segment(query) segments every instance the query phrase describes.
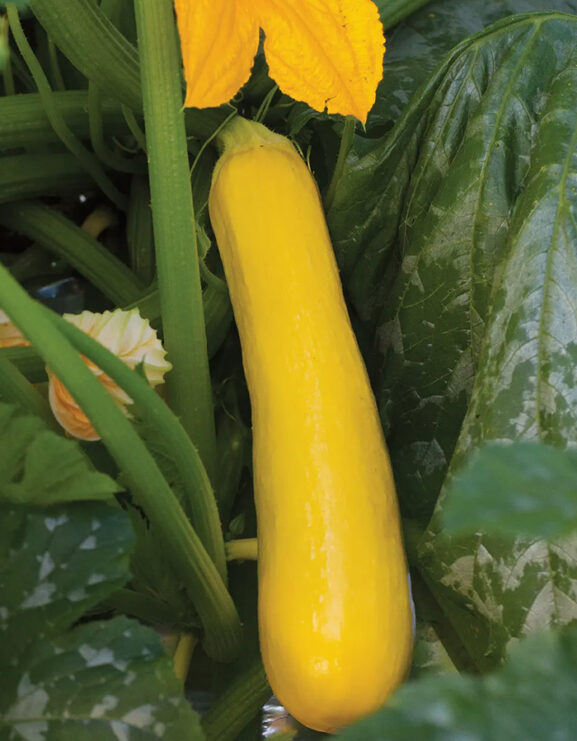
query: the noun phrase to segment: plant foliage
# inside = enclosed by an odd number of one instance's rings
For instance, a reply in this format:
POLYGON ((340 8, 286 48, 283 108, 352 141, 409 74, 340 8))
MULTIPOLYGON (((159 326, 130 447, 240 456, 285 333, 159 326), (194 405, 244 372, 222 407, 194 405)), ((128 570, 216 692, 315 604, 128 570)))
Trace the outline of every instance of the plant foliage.
MULTIPOLYGON (((19 38, 15 7, 0 10, 0 228, 8 243, 0 268, 49 304, 53 285, 71 284, 88 309, 137 304, 164 334, 176 370, 169 382, 168 401, 202 455, 225 522, 245 523, 244 537, 255 534, 250 478, 249 417, 240 354, 219 258, 212 246, 206 202, 215 155, 209 142, 235 109, 293 137, 312 168, 327 202, 328 222, 357 335, 373 382, 397 482, 413 579, 418 631, 412 678, 384 710, 339 735, 352 740, 488 741, 577 737, 573 707, 577 677, 577 485, 577 0, 377 0, 388 33, 384 77, 364 130, 293 101, 274 88, 261 53, 250 81, 230 105, 184 113, 171 1, 32 0, 19 38), (104 204, 110 212, 103 233, 79 227, 104 204), (473 670, 483 676, 459 675, 454 668, 473 670)), ((10 739, 202 739, 200 728, 156 634, 138 622, 96 610, 131 580, 130 594, 202 638, 211 630, 212 650, 238 649, 240 623, 231 593, 254 640, 243 639, 244 658, 223 668, 203 656, 198 677, 211 673, 217 697, 203 733, 217 728, 218 741, 249 740, 259 732, 255 712, 267 688, 255 655, 256 594, 253 564, 232 567, 230 591, 178 505, 163 506, 172 491, 189 507, 198 489, 182 478, 183 460, 165 440, 156 410, 124 431, 123 456, 99 444, 82 448, 14 407, 0 404, 0 737, 10 739), (184 533, 187 546, 179 562, 158 532, 184 533), (137 548, 127 517, 115 504, 121 480, 137 532, 137 548), (164 498, 155 518, 145 507, 159 490, 164 498), (191 603, 213 616, 208 625, 191 603), (237 735, 251 715, 253 727, 237 735)), ((19 399, 42 401, 41 337, 34 348, 0 350, 3 369, 19 399)), ((208 485, 200 519, 214 551, 223 554, 220 525, 208 485)), ((61 335, 53 359, 73 349, 61 335)), ((70 295, 50 304, 62 311, 70 295)), ((103 429, 118 431, 111 417, 103 429)))

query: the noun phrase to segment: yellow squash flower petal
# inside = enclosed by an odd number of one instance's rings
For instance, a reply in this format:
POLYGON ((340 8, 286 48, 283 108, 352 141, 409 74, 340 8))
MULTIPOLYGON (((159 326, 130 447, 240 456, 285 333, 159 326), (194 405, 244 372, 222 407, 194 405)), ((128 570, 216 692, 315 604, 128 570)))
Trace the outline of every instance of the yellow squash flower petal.
MULTIPOLYGON (((65 387, 58 378, 48 370, 49 382, 48 398, 53 413, 57 421, 70 436, 87 441, 95 441, 101 439, 88 418, 65 387)), ((124 405, 118 404, 122 412, 126 415, 126 409, 124 405)))
POLYGON ((375 100, 377 86, 382 76, 383 55, 385 50, 383 30, 374 0, 175 0, 187 87, 186 106, 204 107, 217 106, 229 101, 247 81, 258 46, 259 28, 265 31, 265 53, 271 76, 283 91, 297 100, 304 101, 317 110, 355 116, 364 122, 375 100))
POLYGON ((248 80, 259 41, 259 26, 252 12, 252 3, 243 0, 175 0, 175 5, 187 86, 185 105, 199 108, 218 106, 229 101, 248 80))
MULTIPOLYGON (((162 383, 166 372, 170 370, 172 366, 165 358, 166 353, 155 331, 150 326, 149 322, 141 317, 137 309, 126 311, 118 309, 112 312, 107 311, 102 314, 85 311, 78 315, 65 314, 64 318, 85 332, 115 354, 130 367, 134 368, 141 363, 148 381, 153 388, 162 383)), ((47 368, 49 380, 49 401, 53 412, 60 425, 73 437, 89 441, 100 439, 98 434, 82 410, 59 379, 47 368)), ((133 401, 109 376, 85 357, 85 362, 110 394, 123 413, 129 417, 127 408, 133 401)))
POLYGON ((385 40, 376 5, 370 0, 259 0, 253 0, 252 4, 265 34, 265 55, 271 75, 281 90, 297 100, 303 100, 314 109, 354 116, 364 122, 375 100, 377 86, 382 77, 385 40))
POLYGON ((25 338, 17 327, 11 321, 4 311, 0 310, 0 348, 14 347, 19 346, 28 346, 30 343, 25 338))

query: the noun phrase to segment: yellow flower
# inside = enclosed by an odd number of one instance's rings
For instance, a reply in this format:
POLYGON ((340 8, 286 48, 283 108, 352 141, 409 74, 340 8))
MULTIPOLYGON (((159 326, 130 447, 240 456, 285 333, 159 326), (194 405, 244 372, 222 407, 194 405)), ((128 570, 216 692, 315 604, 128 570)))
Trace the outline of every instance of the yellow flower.
MULTIPOLYGON (((165 351, 155 331, 150 326, 149 322, 141 317, 137 309, 126 311, 117 308, 114 312, 107 311, 101 314, 85 311, 78 315, 64 314, 64 318, 99 342, 132 368, 142 363, 145 375, 152 388, 163 382, 165 373, 171 369, 171 364, 165 358, 165 351)), ((99 436, 87 417, 58 378, 47 368, 49 380, 49 400, 53 413, 60 424, 70 435, 85 440, 98 440, 99 436)), ((130 416, 127 408, 133 401, 108 375, 86 358, 84 359, 88 366, 111 395, 115 402, 126 416, 130 416)))
POLYGON ((376 5, 370 0, 175 0, 187 86, 186 106, 203 107, 219 106, 229 101, 248 80, 259 42, 259 28, 265 33, 264 49, 271 76, 284 92, 318 110, 355 116, 364 122, 375 100, 376 88, 382 76, 384 37, 376 5))
POLYGON ((17 327, 11 321, 4 311, 0 310, 0 348, 3 348, 19 346, 28 346, 30 343, 25 338, 17 327))

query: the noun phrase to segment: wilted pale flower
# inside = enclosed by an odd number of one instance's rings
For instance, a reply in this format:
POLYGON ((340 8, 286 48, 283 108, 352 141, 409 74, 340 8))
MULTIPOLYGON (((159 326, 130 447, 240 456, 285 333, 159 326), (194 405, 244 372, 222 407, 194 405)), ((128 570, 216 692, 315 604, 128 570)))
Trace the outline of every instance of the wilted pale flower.
MULTIPOLYGON (((77 315, 65 314, 64 318, 75 325, 111 351, 132 369, 141 363, 148 382, 154 387, 162 383, 166 372, 170 370, 172 366, 165 358, 166 353, 161 342, 147 320, 141 317, 137 308, 129 311, 117 309, 111 312, 97 313, 85 311, 77 315)), ((52 410, 57 420, 70 435, 85 440, 98 440, 99 436, 87 417, 57 377, 47 368, 49 379, 49 399, 52 410)), ((108 375, 86 358, 84 359, 88 366, 111 395, 116 403, 126 416, 130 416, 126 407, 133 401, 108 375)))
POLYGON ((4 311, 0 310, 0 348, 3 348, 19 346, 28 346, 30 343, 25 338, 17 327, 11 321, 4 311))

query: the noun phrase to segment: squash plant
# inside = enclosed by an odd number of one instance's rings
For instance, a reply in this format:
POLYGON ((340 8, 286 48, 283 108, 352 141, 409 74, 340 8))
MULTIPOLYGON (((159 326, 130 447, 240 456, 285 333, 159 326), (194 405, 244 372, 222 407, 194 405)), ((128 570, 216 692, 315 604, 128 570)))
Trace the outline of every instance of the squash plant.
MULTIPOLYGON (((573 0, 377 1, 387 35, 386 70, 366 126, 317 112, 276 90, 260 55, 248 84, 228 106, 182 113, 181 71, 172 6, 170 0, 33 0, 10 5, 0 18, 0 226, 1 231, 0 306, 26 334, 33 346, 0 350, 0 668, 0 738, 258 739, 261 709, 271 695, 260 661, 256 632, 256 572, 250 557, 255 531, 247 392, 223 269, 214 245, 207 206, 218 131, 237 111, 292 139, 308 162, 320 189, 354 329, 368 369, 391 457, 399 497, 418 624, 411 678, 378 713, 340 732, 342 739, 574 738, 577 635, 575 492, 577 285, 577 2, 573 0), (68 299, 94 311, 136 305, 161 333, 175 369, 167 377, 166 402, 120 360, 32 297, 57 308, 68 299), (103 440, 82 444, 66 440, 55 427, 44 395, 45 362, 75 391, 103 440), (80 354, 101 367, 134 401, 131 420, 121 414, 82 362, 80 354)), ((267 735, 306 738, 308 733, 268 705, 267 735)))

